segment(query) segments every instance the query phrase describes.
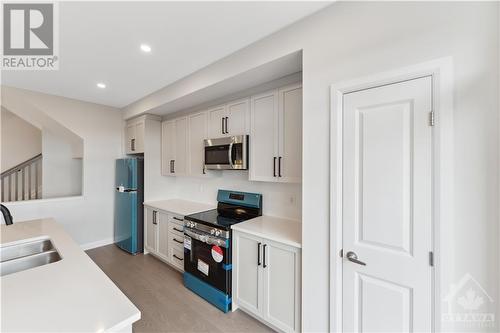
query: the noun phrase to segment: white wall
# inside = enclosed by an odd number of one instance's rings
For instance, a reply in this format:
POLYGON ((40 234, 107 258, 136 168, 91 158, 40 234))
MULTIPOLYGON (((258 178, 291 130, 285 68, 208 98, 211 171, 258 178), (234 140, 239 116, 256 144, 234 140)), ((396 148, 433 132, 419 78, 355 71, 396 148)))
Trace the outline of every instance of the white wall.
POLYGON ((72 143, 67 140, 62 136, 47 129, 42 129, 42 149, 43 153, 42 166, 42 198, 46 199, 51 198, 56 198, 81 195, 82 193, 83 170, 82 159, 73 157, 74 152, 72 143))
POLYGON ((163 200, 170 198, 177 198, 194 201, 215 204, 218 189, 229 189, 263 194, 263 214, 271 216, 277 216, 297 220, 301 220, 301 184, 283 184, 260 182, 248 182, 248 172, 242 171, 206 171, 210 177, 189 177, 185 176, 173 177, 161 176, 161 126, 159 121, 147 120, 146 124, 145 155, 145 201, 163 200))
MULTIPOLYGON (((295 51, 303 49, 303 92, 304 96, 303 143, 303 191, 302 195, 303 241, 303 331, 327 332, 329 325, 328 281, 329 277, 329 126, 330 118, 329 87, 334 83, 415 64, 447 56, 454 57, 454 99, 455 189, 455 220, 452 228, 443 231, 441 244, 451 255, 442 261, 443 278, 441 287, 444 292, 467 272, 473 275, 492 296, 498 295, 499 248, 498 211, 499 193, 498 178, 498 49, 499 31, 498 26, 499 4, 495 2, 340 2, 219 61, 127 107, 125 116, 130 117, 147 111, 168 100, 173 100, 295 51)), ((498 331, 498 327, 492 328, 483 327, 478 329, 498 331)))
POLYGON ((42 137, 41 130, 20 118, 3 107, 1 110, 1 142, 2 146, 1 149, 2 153, 1 158, 1 173, 32 158, 42 152, 42 137))
POLYGON ((34 112, 44 113, 83 139, 84 143, 83 172, 83 196, 68 198, 33 201, 6 204, 11 210, 15 222, 43 217, 53 217, 60 223, 79 244, 96 244, 112 240, 113 234, 114 198, 114 160, 122 156, 122 138, 123 128, 122 113, 117 109, 105 106, 3 86, 2 87, 2 103, 6 108, 29 107, 34 112))

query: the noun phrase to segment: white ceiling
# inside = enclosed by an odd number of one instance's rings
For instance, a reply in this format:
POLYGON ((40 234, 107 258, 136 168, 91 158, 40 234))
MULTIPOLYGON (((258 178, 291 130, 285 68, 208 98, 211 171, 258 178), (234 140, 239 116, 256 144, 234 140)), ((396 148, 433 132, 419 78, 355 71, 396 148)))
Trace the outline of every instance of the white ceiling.
POLYGON ((328 2, 303 2, 60 2, 60 66, 58 71, 3 71, 1 84, 118 107, 123 107, 280 29, 328 5, 328 2), (139 48, 141 43, 147 43, 153 48, 150 54, 143 53, 139 48), (106 82, 107 89, 96 88, 97 82, 106 82))

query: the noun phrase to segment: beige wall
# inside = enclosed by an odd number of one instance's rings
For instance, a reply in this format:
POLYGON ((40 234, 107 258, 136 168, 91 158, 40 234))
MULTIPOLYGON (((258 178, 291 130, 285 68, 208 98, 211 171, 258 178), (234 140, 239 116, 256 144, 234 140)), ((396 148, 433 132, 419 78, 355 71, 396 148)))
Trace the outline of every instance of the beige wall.
POLYGON ((2 107, 1 112, 1 153, 1 173, 35 156, 42 152, 42 137, 41 130, 22 119, 6 109, 2 107))

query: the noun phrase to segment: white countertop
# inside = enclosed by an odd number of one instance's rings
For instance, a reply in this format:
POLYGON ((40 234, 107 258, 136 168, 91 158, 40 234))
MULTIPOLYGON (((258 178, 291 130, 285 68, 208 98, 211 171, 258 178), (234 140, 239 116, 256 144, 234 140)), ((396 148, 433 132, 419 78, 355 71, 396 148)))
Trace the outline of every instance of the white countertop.
POLYGON ((288 245, 301 248, 301 223, 297 221, 293 220, 267 216, 260 216, 256 218, 235 224, 232 227, 233 230, 239 231, 254 235, 258 237, 262 237, 288 245))
POLYGON ((153 208, 177 214, 183 216, 190 215, 192 214, 209 210, 216 208, 216 205, 189 201, 180 199, 169 199, 171 200, 154 201, 150 201, 144 202, 144 205, 153 208))
POLYGON ((32 238, 49 237, 62 258, 60 261, 0 277, 1 291, 1 332, 92 332, 115 331, 125 328, 142 317, 138 309, 82 250, 53 218, 16 223, 10 226, 0 225, 0 237, 2 246, 9 243, 32 238))

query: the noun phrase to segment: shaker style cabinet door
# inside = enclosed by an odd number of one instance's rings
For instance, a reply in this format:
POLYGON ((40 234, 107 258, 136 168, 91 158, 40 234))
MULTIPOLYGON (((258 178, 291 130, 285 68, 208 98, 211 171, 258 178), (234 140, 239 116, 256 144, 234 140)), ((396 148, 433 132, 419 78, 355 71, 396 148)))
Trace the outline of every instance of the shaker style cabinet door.
POLYGON ((226 111, 226 105, 222 105, 210 109, 207 111, 208 115, 209 133, 209 139, 224 137, 229 135, 225 133, 226 111))
POLYGON ((167 214, 158 211, 157 216, 158 244, 158 255, 164 259, 168 261, 169 250, 168 252, 169 247, 168 216, 167 214))
POLYGON ((162 175, 166 176, 171 175, 175 175, 175 150, 176 140, 175 121, 171 120, 162 122, 162 175))
POLYGON ((189 116, 188 120, 189 122, 189 135, 188 150, 189 154, 188 169, 188 173, 191 175, 204 175, 204 139, 207 139, 207 112, 201 112, 189 116))
POLYGON ((246 99, 239 100, 231 102, 226 105, 227 113, 225 120, 225 131, 227 135, 232 136, 240 135, 244 135, 249 133, 249 109, 250 101, 247 97, 246 99))
POLYGON ((132 154, 136 153, 135 150, 135 144, 136 130, 136 126, 132 124, 133 125, 127 125, 125 130, 126 142, 125 149, 126 147, 126 154, 132 154))
POLYGON ((145 235, 146 233, 145 246, 146 250, 150 252, 157 252, 157 216, 158 212, 146 207, 145 211, 146 217, 146 230, 145 235))
POLYGON ((300 183, 302 176, 302 86, 299 84, 284 87, 279 90, 279 143, 278 166, 278 178, 280 182, 300 183))
POLYGON ((175 119, 175 150, 174 173, 177 175, 187 175, 187 163, 188 155, 187 157, 188 131, 188 122, 187 117, 184 117, 175 119))
POLYGON ((145 129, 145 122, 143 121, 141 122, 136 124, 135 127, 135 152, 138 153, 144 153, 144 149, 145 129))
POLYGON ((251 99, 250 124, 250 141, 249 145, 250 149, 250 165, 249 176, 250 180, 271 182, 278 181, 278 172, 277 168, 278 156, 278 92, 275 90, 254 96, 251 99))
POLYGON ((233 295, 239 306, 252 313, 260 317, 263 313, 262 308, 263 304, 262 271, 262 239, 244 233, 234 232, 233 257, 233 265, 235 266, 233 274, 233 295))
POLYGON ((265 266, 263 270, 264 276, 264 298, 265 303, 263 307, 264 311, 264 318, 270 323, 276 327, 286 332, 296 332, 300 331, 300 256, 298 249, 268 240, 265 240, 266 247, 264 251, 266 256, 263 259, 265 266))

